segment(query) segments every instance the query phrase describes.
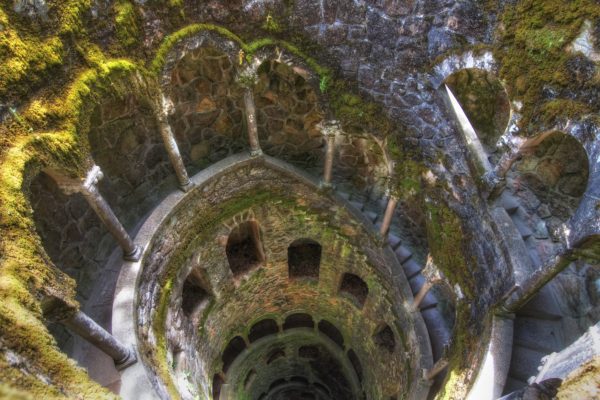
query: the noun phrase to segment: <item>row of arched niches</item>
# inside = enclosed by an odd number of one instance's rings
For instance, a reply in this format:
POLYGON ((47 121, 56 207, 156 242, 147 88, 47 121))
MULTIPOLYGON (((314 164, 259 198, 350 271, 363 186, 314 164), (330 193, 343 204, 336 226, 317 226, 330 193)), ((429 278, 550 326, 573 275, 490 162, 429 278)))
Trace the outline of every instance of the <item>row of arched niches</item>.
MULTIPOLYGON (((587 209, 599 191, 589 184, 593 160, 599 156, 593 144, 599 134, 585 122, 570 123, 528 136, 518 133, 518 112, 494 72, 493 64, 473 61, 440 63, 436 84, 441 94, 445 85, 452 91, 475 130, 489 164, 506 179, 503 191, 489 201, 505 209, 528 250, 533 267, 543 265, 566 246, 584 202, 587 209)), ((163 89, 172 106, 168 119, 190 176, 219 161, 248 149, 242 90, 235 79, 239 72, 236 47, 212 34, 185 42, 169 55, 162 79, 163 89)), ((89 139, 92 157, 105 174, 98 187, 125 228, 133 234, 160 200, 177 185, 153 112, 144 100, 133 96, 102 99, 91 113, 89 139)), ((51 261, 77 282, 77 295, 85 310, 102 325, 110 329, 110 300, 119 271, 113 267, 116 244, 80 194, 64 195, 50 177, 43 172, 32 180, 29 190, 37 229, 51 261)), ((257 83, 253 88, 261 149, 266 154, 285 161, 315 176, 321 176, 325 154, 325 140, 318 127, 328 113, 319 92, 317 79, 304 62, 292 56, 264 50, 258 54, 257 83)), ((550 317, 531 307, 516 316, 514 355, 506 391, 523 386, 546 353, 561 349, 573 341, 573 336, 598 320, 598 301, 587 288, 580 295, 586 299, 557 298, 566 284, 585 288, 598 278, 598 270, 579 262, 549 291, 547 304, 554 304, 550 317), (533 326, 551 333, 546 345, 534 344, 527 334, 533 326), (580 303, 590 305, 586 310, 576 309, 580 303)), ((210 392, 216 395, 227 381, 228 364, 236 365, 247 349, 283 335, 299 336, 282 352, 294 358, 324 363, 332 356, 347 374, 345 379, 360 384, 363 367, 354 350, 338 338, 336 325, 325 319, 314 319, 309 310, 275 318, 265 318, 231 340, 221 354, 222 370, 213 375, 210 392), (302 343, 302 335, 307 329, 317 333, 319 343, 302 343)), ((385 138, 351 125, 336 136, 333 183, 376 224, 385 207, 385 187, 392 169, 385 138)), ((417 277, 427 256, 423 211, 415 204, 400 204, 395 213, 391 231, 409 253, 402 263, 414 262, 417 277)), ((227 241, 227 256, 233 277, 256 270, 265 259, 257 238, 259 229, 250 222, 233 227, 227 241)), ((308 237, 289 244, 289 279, 319 280, 318 258, 321 244, 308 237)), ((183 284, 181 310, 189 318, 209 311, 211 293, 202 274, 191 273, 183 284)), ((339 275, 339 293, 360 309, 369 293, 364 281, 354 273, 339 275)), ((85 365, 90 359, 81 348, 81 342, 57 324, 49 327, 63 350, 85 365)), ((365 333, 369 342, 394 352, 398 331, 383 322, 377 330, 365 333)), ((446 329, 452 332, 454 296, 444 289, 436 293, 446 329)), ((304 377, 300 376, 266 384, 265 392, 292 386, 304 377)), ((316 377, 305 384, 331 398, 331 387, 316 377)), ((118 382, 118 375, 95 374, 93 365, 88 365, 91 376, 110 386, 118 382)), ((183 363, 176 348, 172 349, 173 370, 183 363)), ((253 386, 253 370, 246 370, 248 387, 253 386)), ((441 358, 443 343, 434 352, 434 358, 441 358)), ((272 354, 267 351, 265 365, 272 354)))

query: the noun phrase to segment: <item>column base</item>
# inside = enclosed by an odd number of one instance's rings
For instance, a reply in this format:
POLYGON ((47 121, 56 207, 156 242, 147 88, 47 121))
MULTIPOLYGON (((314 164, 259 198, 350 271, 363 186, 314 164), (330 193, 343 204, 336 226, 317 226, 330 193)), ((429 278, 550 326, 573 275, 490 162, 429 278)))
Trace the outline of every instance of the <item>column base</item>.
POLYGON ((187 183, 183 184, 179 184, 179 189, 185 193, 186 193, 191 190, 194 186, 193 182, 190 179, 187 183))
POLYGON ((129 261, 135 262, 140 260, 142 253, 143 250, 141 246, 137 245, 135 245, 134 251, 128 254, 124 254, 123 256, 124 260, 129 261))
POLYGON ((335 187, 332 183, 323 181, 321 180, 319 183, 319 188, 320 190, 325 192, 332 191, 336 188, 335 187))
POLYGON ((263 153, 262 149, 256 149, 254 150, 250 150, 250 156, 254 158, 255 157, 259 157, 263 155, 263 153))
POLYGON ((128 355, 125 359, 117 361, 115 361, 115 366, 118 371, 119 371, 123 370, 136 363, 137 362, 137 358, 135 350, 131 347, 128 355))

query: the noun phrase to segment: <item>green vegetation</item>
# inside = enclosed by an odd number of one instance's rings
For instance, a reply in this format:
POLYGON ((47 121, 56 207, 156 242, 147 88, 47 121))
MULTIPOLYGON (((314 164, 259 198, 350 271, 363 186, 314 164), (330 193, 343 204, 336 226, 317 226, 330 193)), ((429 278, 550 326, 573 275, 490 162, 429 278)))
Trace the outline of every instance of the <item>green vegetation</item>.
POLYGON ((117 38, 123 46, 127 48, 132 47, 139 43, 140 35, 135 7, 129 0, 118 0, 114 6, 116 13, 115 21, 117 38))
POLYGON ((574 86, 581 85, 578 89, 598 90, 598 82, 577 83, 572 80, 567 69, 567 62, 574 56, 567 51, 567 46, 580 34, 583 23, 586 19, 593 20, 600 18, 600 8, 594 0, 574 0, 566 2, 562 0, 524 0, 518 2, 513 6, 508 5, 501 17, 502 24, 499 32, 499 41, 494 53, 501 66, 500 75, 507 86, 511 99, 523 101, 521 126, 531 133, 536 133, 531 122, 536 122, 548 125, 560 118, 574 118, 600 110, 600 105, 596 104, 592 109, 575 102, 567 104, 568 100, 562 100, 561 106, 568 106, 561 111, 557 103, 547 105, 542 92, 545 87, 551 87, 560 90, 574 86))

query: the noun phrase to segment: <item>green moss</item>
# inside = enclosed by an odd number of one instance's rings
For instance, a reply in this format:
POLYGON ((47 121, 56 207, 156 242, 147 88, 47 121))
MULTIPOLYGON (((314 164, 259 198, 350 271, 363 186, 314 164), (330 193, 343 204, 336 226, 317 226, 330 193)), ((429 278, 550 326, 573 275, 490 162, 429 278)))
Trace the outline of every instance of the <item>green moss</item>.
POLYGON ((140 30, 139 30, 137 14, 134 5, 128 0, 119 0, 113 5, 116 13, 115 20, 117 38, 123 47, 128 48, 132 47, 138 44, 140 39, 140 30))
POLYGON ((442 201, 430 200, 425 203, 426 208, 427 222, 426 226, 428 242, 430 249, 430 253, 434 263, 444 274, 448 279, 449 283, 453 285, 458 284, 468 299, 474 299, 476 294, 475 287, 475 281, 467 259, 463 254, 467 254, 464 247, 466 239, 460 218, 446 205, 442 201))
MULTIPOLYGON (((571 56, 565 48, 579 35, 584 20, 600 17, 600 7, 593 0, 574 0, 566 2, 562 0, 523 0, 507 7, 501 18, 502 23, 499 32, 499 40, 494 54, 501 64, 500 75, 506 84, 511 98, 515 100, 521 100, 523 104, 521 126, 527 128, 539 118, 547 118, 550 110, 538 107, 544 103, 543 88, 548 86, 560 90, 574 84, 566 72, 566 64, 571 56)), ((552 118, 573 118, 589 111, 582 107, 568 107, 563 114, 555 107, 550 105, 552 118)), ((594 105, 594 111, 600 109, 599 105, 594 105)))
POLYGON ((54 68, 63 62, 64 49, 62 41, 56 37, 51 37, 47 39, 41 39, 34 35, 19 31, 12 27, 7 14, 0 7, 0 24, 3 28, 0 32, 0 97, 13 97, 26 93, 31 87, 40 83, 50 72, 54 68))

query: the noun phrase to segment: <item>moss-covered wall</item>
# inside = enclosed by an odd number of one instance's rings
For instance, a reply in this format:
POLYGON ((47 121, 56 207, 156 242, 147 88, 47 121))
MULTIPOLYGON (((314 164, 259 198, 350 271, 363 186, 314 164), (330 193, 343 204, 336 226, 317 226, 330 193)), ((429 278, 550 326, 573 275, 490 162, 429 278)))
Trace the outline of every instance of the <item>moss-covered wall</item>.
POLYGON ((156 368, 159 378, 156 383, 174 396, 176 392, 170 360, 175 349, 183 349, 190 364, 190 374, 198 387, 209 393, 212 376, 221 370, 220 356, 227 343, 236 335, 246 336, 251 325, 260 318, 271 317, 282 323, 285 315, 295 311, 309 312, 317 321, 323 318, 335 324, 345 337, 346 349, 353 348, 364 366, 364 389, 369 399, 411 390, 419 361, 414 352, 417 348, 412 319, 401 307, 398 289, 390 284, 387 262, 376 243, 347 212, 290 178, 258 166, 230 172, 198 191, 197 198, 189 200, 195 207, 181 206, 160 229, 163 234, 155 236, 152 253, 144 262, 144 272, 139 286, 140 306, 138 320, 152 321, 141 326, 139 334, 148 355, 145 361, 156 368), (240 222, 251 219, 259 223, 267 262, 243 277, 234 280, 230 271, 224 245, 232 228, 240 222), (287 248, 292 241, 304 237, 314 239, 323 246, 319 281, 289 281, 287 266, 287 248), (206 271, 209 289, 214 303, 207 307, 197 325, 190 325, 180 310, 181 285, 192 267, 206 271), (338 293, 343 272, 351 272, 361 276, 368 285, 369 293, 364 307, 360 310, 354 302, 338 293), (383 322, 395 328, 397 347, 393 354, 375 345, 372 337, 383 322), (401 349, 414 349, 406 355, 401 349), (154 293, 148 300, 143 293, 154 293), (161 279, 146 279, 157 276, 161 279))

